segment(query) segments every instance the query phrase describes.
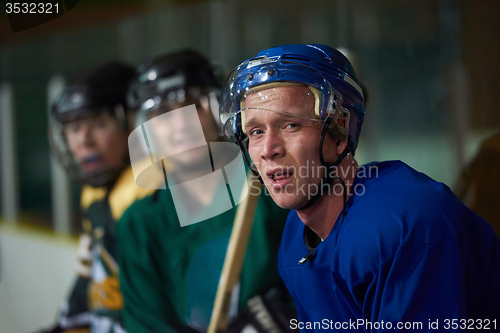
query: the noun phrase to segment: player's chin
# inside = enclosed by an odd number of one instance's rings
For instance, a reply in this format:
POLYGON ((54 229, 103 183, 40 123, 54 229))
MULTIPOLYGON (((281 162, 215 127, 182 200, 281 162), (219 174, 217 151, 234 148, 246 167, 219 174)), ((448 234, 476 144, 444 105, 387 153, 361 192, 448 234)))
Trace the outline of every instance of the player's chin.
POLYGON ((102 160, 98 160, 98 161, 89 162, 81 163, 81 165, 82 169, 86 172, 93 172, 97 170, 105 168, 106 164, 102 160))
POLYGON ((284 209, 288 209, 293 210, 299 208, 303 206, 302 202, 305 200, 302 197, 293 191, 277 191, 272 189, 268 192, 270 192, 271 196, 276 204, 280 207, 284 209))

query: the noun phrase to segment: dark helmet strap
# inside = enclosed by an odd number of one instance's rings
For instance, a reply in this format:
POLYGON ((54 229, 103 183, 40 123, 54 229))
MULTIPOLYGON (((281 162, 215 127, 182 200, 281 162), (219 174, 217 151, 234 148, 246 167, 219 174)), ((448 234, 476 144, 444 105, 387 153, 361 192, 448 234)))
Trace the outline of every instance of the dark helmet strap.
POLYGON ((350 150, 348 146, 343 152, 334 163, 329 163, 324 160, 323 151, 323 147, 324 139, 330 128, 324 122, 321 134, 319 149, 320 162, 327 168, 327 171, 323 177, 320 182, 322 188, 323 189, 316 194, 303 206, 296 210, 304 210, 310 207, 317 202, 320 197, 322 196, 324 191, 332 187, 333 182, 335 179, 339 179, 341 183, 343 190, 343 213, 345 217, 346 193, 346 187, 344 181, 336 174, 335 169, 343 160, 346 157, 350 150))
POLYGON ((254 164, 250 161, 247 155, 247 150, 243 143, 238 135, 235 136, 238 146, 239 146, 243 156, 245 162, 251 171, 258 179, 263 186, 264 184, 264 183, 254 164))

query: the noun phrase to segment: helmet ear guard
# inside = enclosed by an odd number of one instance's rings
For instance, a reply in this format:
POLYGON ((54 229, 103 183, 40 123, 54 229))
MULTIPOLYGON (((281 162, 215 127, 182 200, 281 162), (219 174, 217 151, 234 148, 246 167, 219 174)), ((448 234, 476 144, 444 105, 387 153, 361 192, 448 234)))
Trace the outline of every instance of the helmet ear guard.
POLYGON ((349 148, 349 133, 350 113, 348 109, 342 106, 342 95, 335 95, 334 98, 334 112, 328 115, 324 122, 330 129, 330 133, 336 138, 344 142, 348 143, 349 148))

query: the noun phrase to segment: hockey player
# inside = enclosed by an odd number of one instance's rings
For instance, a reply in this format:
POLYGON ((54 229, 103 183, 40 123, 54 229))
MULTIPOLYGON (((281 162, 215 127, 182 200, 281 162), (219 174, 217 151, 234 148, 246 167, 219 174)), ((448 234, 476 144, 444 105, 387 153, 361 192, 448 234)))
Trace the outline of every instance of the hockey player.
POLYGON ((457 331, 472 327, 498 330, 500 306, 500 241, 486 222, 463 205, 444 184, 436 182, 399 161, 392 161, 359 166, 354 157, 365 113, 362 90, 350 63, 340 52, 326 45, 286 45, 265 50, 241 64, 229 75, 222 93, 221 116, 226 134, 236 140, 241 148, 249 153, 252 170, 258 175, 279 207, 291 209, 280 246, 278 263, 280 274, 293 297, 298 310, 298 321, 292 321, 290 326, 307 332, 323 329, 360 332, 375 331, 457 331))
POLYGON ((455 189, 457 195, 469 208, 488 221, 491 225, 497 236, 500 236, 500 205, 498 205, 498 198, 500 198, 500 175, 497 171, 500 166, 500 132, 496 132, 482 141, 479 147, 476 155, 462 170, 455 189))
POLYGON ((135 200, 153 192, 136 186, 129 164, 127 138, 130 130, 131 112, 126 102, 126 93, 129 82, 135 74, 133 69, 121 63, 114 62, 103 65, 84 75, 75 79, 67 85, 58 101, 52 108, 49 135, 52 151, 73 179, 84 184, 81 195, 81 203, 84 233, 80 239, 79 251, 78 278, 68 298, 65 302, 56 327, 45 332, 79 332, 90 331, 96 333, 124 332, 122 321, 123 298, 119 288, 118 269, 115 245, 115 225, 126 208, 135 200))
MULTIPOLYGON (((135 203, 127 210, 118 224, 117 230, 120 265, 120 280, 125 302, 125 323, 129 333, 205 331, 208 326, 236 208, 232 208, 220 214, 213 214, 218 202, 227 197, 228 185, 217 186, 212 176, 224 166, 227 174, 229 159, 217 160, 217 145, 225 142, 218 125, 218 95, 221 86, 210 63, 196 52, 185 50, 145 61, 138 69, 137 79, 130 93, 137 101, 139 115, 152 155, 159 154, 165 157, 157 164, 164 168, 167 180, 166 189, 160 189, 155 194, 135 203), (202 179, 198 187, 185 186, 188 182, 202 179)), ((259 307, 259 313, 272 320, 263 324, 254 318, 251 325, 246 318, 237 317, 230 330, 239 331, 247 325, 264 333, 263 327, 279 328, 285 332, 289 322, 280 325, 279 320, 287 311, 277 310, 281 303, 274 302, 281 283, 276 266, 278 244, 288 212, 277 207, 270 198, 262 195, 259 200, 239 285, 232 294, 231 309, 232 314, 244 309, 247 301, 254 296, 260 297, 254 303, 275 305, 259 307)), ((233 193, 233 198, 238 197, 239 193, 233 193)), ((158 155, 151 158, 159 161, 158 155)), ((244 176, 244 164, 241 160, 244 176)))

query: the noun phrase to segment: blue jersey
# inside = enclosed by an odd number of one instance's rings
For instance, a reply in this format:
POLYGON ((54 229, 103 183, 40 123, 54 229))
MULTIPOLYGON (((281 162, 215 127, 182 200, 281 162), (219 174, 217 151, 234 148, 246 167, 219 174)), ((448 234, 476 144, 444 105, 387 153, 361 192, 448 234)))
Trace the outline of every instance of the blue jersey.
POLYGON ((307 239, 311 230, 302 223, 295 210, 288 217, 279 252, 278 266, 280 274, 293 297, 297 308, 299 321, 290 323, 292 327, 307 331, 330 329, 343 331, 364 332, 405 329, 413 332, 436 331, 456 332, 467 327, 474 328, 488 324, 490 331, 500 330, 500 241, 494 234, 488 223, 463 205, 445 184, 434 181, 398 160, 362 166, 356 177, 354 188, 357 194, 350 197, 346 205, 347 213, 342 224, 342 213, 337 220, 328 237, 313 249, 307 239), (312 254, 304 264, 297 264, 308 252, 312 254))

